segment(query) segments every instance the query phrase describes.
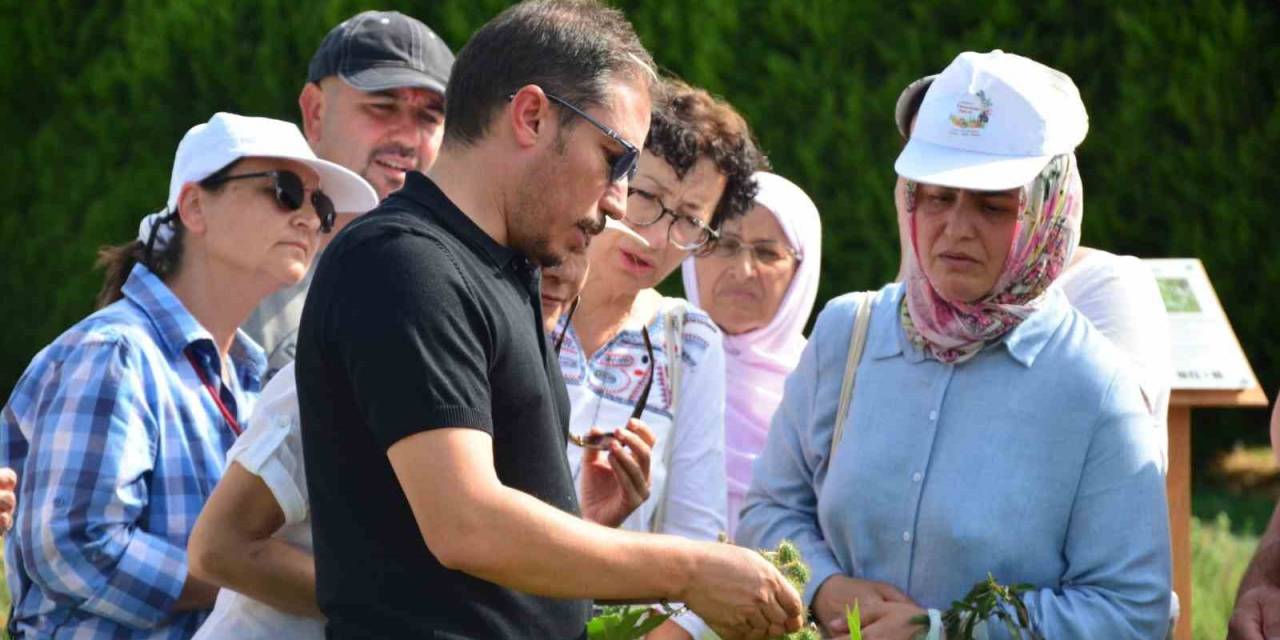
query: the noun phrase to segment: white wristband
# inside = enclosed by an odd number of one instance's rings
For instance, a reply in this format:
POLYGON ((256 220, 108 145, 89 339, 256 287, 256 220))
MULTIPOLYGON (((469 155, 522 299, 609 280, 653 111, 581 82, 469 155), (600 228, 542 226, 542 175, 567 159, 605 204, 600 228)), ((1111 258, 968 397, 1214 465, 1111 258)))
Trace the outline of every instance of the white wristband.
POLYGON ((944 636, 943 624, 940 611, 936 609, 928 609, 929 624, 929 631, 925 640, 943 640, 944 636))

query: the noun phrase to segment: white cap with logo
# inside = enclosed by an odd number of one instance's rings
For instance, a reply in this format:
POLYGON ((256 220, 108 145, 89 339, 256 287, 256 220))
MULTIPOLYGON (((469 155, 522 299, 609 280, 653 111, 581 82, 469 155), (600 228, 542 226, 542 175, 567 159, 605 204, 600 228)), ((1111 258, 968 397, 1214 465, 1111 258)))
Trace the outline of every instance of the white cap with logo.
POLYGON ((1025 57, 996 50, 988 53, 963 52, 933 81, 922 101, 910 139, 895 163, 895 171, 904 178, 918 182, 979 191, 999 191, 1023 186, 1037 176, 1054 156, 1072 152, 1084 139, 1088 130, 1088 117, 1076 86, 1067 75, 1025 57))

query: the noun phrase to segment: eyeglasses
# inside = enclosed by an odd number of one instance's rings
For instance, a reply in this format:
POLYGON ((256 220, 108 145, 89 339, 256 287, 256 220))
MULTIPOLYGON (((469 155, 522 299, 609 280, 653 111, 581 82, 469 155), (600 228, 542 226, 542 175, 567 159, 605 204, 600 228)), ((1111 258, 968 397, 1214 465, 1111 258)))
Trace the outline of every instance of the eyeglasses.
MULTIPOLYGON (((622 154, 610 160, 610 168, 609 179, 611 183, 620 181, 625 177, 629 180, 634 178, 637 168, 640 151, 637 147, 621 137, 616 131, 600 122, 575 105, 562 98, 546 91, 546 97, 566 108, 587 121, 621 146, 624 150, 622 154)), ((514 93, 507 96, 508 100, 514 99, 514 93)))
MULTIPOLYGON (((274 197, 278 205, 286 211, 295 211, 302 207, 306 191, 303 181, 296 173, 286 170, 279 170, 224 176, 203 183, 210 187, 234 180, 267 177, 273 178, 274 197)), ((310 200, 320 221, 320 231, 327 234, 332 230, 336 215, 333 203, 327 195, 318 189, 311 193, 310 200)))
MULTIPOLYGON (((646 407, 654 376, 655 365, 653 348, 647 327, 643 327, 641 332, 647 354, 648 370, 645 383, 635 406, 631 414, 631 419, 640 419, 646 407)), ((581 436, 570 433, 569 438, 570 442, 580 447, 584 448, 604 450, 608 448, 610 441, 614 436, 610 433, 598 433, 581 436)))
POLYGON ((656 194, 634 187, 628 187, 628 204, 624 218, 626 222, 638 227, 646 227, 655 224, 668 214, 672 219, 668 228, 668 242, 683 250, 693 250, 718 237, 717 233, 700 220, 692 216, 679 213, 667 207, 656 194))
POLYGON ((742 251, 747 251, 757 264, 764 267, 772 267, 783 266, 788 258, 800 262, 800 256, 795 250, 788 246, 775 242, 764 242, 752 244, 743 242, 737 237, 730 235, 723 235, 714 243, 707 247, 700 257, 709 257, 726 260, 736 260, 742 251))

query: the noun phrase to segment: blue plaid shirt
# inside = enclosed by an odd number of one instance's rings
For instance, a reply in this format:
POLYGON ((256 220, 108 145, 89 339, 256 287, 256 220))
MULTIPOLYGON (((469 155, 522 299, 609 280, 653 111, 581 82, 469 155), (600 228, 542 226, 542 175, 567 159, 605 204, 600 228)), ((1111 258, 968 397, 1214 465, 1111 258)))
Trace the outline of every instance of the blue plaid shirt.
POLYGON ((249 416, 266 364, 262 350, 241 333, 230 351, 230 372, 225 376, 212 338, 157 276, 141 265, 134 267, 123 289, 124 298, 84 319, 42 350, 27 368, 0 415, 0 465, 15 467, 20 479, 16 522, 5 547, 6 573, 14 604, 12 627, 29 638, 190 638, 208 611, 172 612, 187 576, 186 545, 196 517, 223 472, 226 452, 236 438, 188 359, 188 351, 214 384, 221 378, 224 403, 237 418, 249 416))

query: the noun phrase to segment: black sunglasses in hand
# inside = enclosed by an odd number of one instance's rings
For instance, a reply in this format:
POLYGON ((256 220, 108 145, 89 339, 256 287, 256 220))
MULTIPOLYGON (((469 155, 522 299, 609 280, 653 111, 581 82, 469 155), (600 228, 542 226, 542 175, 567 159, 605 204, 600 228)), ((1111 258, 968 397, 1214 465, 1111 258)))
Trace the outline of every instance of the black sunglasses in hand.
MULTIPOLYGON (((296 211, 304 205, 305 187, 303 181, 296 173, 286 170, 277 170, 244 174, 223 176, 208 182, 206 186, 213 186, 234 180, 267 177, 272 178, 276 202, 285 211, 296 211)), ((336 215, 333 204, 329 197, 318 189, 311 194, 311 202, 320 220, 320 232, 329 233, 333 228, 336 215)))
MULTIPOLYGON (((647 355, 648 369, 646 380, 636 404, 631 414, 631 419, 639 419, 643 413, 646 407, 654 376, 654 356, 652 343, 646 326, 642 330, 642 335, 647 355)), ((590 449, 605 450, 609 448, 610 441, 616 437, 610 433, 599 433, 580 436, 570 433, 569 438, 570 442, 580 447, 590 449)))
MULTIPOLYGON (((609 178, 611 183, 620 181, 625 177, 629 180, 634 179, 637 169, 640 150, 634 145, 623 138, 612 128, 600 122, 572 103, 551 93, 544 92, 545 97, 568 109, 594 126, 617 143, 624 149, 623 153, 610 159, 610 171, 609 178)), ((507 95, 508 100, 514 99, 515 93, 507 95)))

